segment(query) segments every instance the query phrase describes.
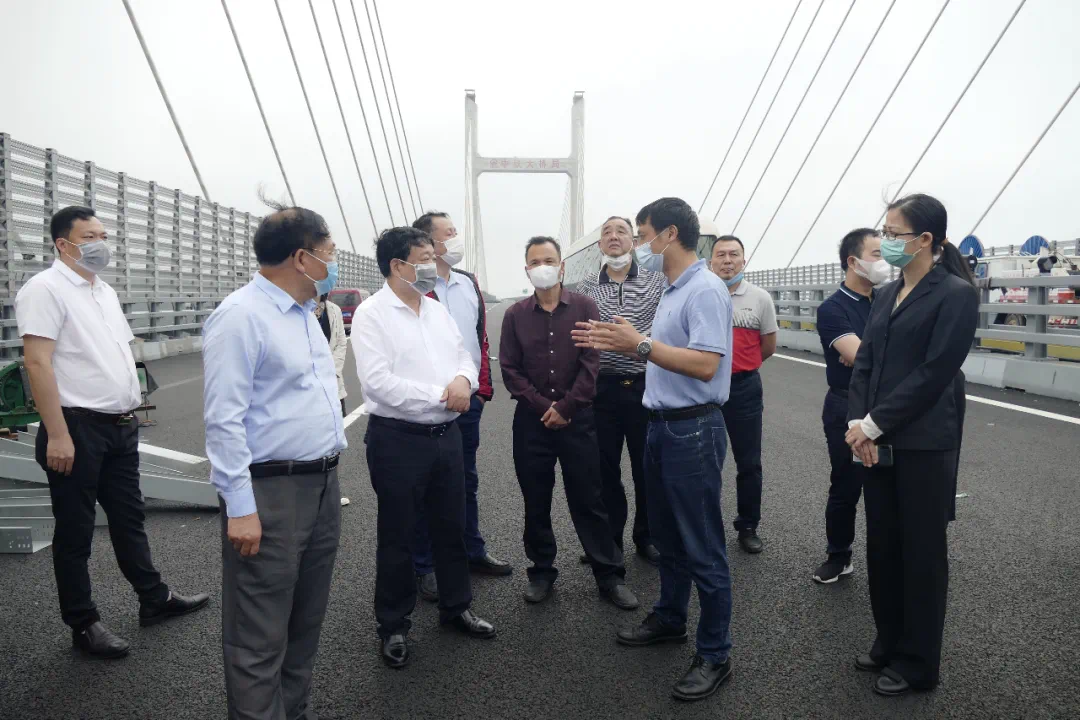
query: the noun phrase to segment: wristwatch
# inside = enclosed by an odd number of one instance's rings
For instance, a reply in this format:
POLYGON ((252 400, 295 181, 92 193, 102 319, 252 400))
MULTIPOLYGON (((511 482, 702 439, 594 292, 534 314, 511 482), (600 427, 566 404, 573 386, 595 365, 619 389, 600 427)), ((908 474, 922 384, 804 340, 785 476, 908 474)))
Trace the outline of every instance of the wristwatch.
POLYGON ((640 360, 647 360, 652 350, 652 340, 650 337, 646 337, 637 345, 636 352, 640 360))

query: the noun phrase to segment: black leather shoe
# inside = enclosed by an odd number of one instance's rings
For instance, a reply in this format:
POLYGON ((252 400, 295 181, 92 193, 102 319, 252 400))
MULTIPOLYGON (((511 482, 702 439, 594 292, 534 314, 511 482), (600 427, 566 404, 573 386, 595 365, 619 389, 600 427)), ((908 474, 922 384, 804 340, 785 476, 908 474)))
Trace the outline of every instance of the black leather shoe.
POLYGON ((658 566, 660 559, 660 552, 651 544, 639 545, 636 551, 638 555, 654 566, 658 566))
POLYGON ((662 624, 655 613, 650 613, 640 625, 626 627, 618 631, 616 640, 620 644, 633 647, 646 646, 666 642, 685 643, 687 638, 686 628, 670 628, 662 624))
POLYGON ((757 534, 756 529, 745 529, 739 531, 739 543, 744 551, 751 554, 759 554, 763 549, 763 543, 757 534))
POLYGON ((470 610, 466 610, 460 615, 452 619, 449 624, 465 634, 471 637, 482 639, 487 639, 495 637, 496 631, 492 624, 474 615, 470 610))
POLYGON ((524 598, 527 602, 536 604, 544 601, 550 596, 553 587, 553 583, 543 580, 530 580, 527 588, 524 594, 524 598))
POLYGON ((407 641, 405 635, 399 634, 395 634, 381 641, 381 656, 384 663, 389 667, 395 669, 400 669, 406 666, 410 660, 410 656, 407 641))
POLYGON ((685 701, 691 701, 700 700, 710 696, 730 677, 732 670, 732 662, 730 658, 719 664, 709 662, 696 655, 689 670, 679 682, 673 687, 672 694, 674 698, 685 701))
POLYGON ((884 666, 874 661, 867 652, 856 657, 854 663, 856 669, 866 672, 880 672, 884 667, 884 666))
POLYGON ((141 604, 139 615, 140 625, 144 627, 151 626, 172 618, 184 615, 200 610, 208 604, 209 594, 202 593, 191 596, 184 596, 172 591, 168 600, 162 605, 141 604))
POLYGON ((80 632, 72 631, 73 646, 91 656, 106 659, 122 658, 128 655, 130 647, 128 642, 112 633, 102 622, 98 621, 80 632))
POLYGON ((626 587, 625 584, 620 583, 609 587, 601 587, 599 590, 601 597, 606 599, 618 608, 624 610, 633 610, 639 608, 639 603, 638 599, 633 592, 626 587))
POLYGON ((438 590, 435 572, 417 576, 417 586, 418 592, 422 599, 429 602, 438 602, 438 590))
POLYGON ((911 690, 910 684, 896 673, 886 668, 881 676, 876 679, 873 688, 874 692, 880 695, 887 696, 897 696, 902 695, 911 690))
POLYGON ((498 559, 486 553, 482 558, 474 559, 469 561, 470 570, 477 573, 495 576, 507 576, 512 574, 513 568, 509 563, 498 559))

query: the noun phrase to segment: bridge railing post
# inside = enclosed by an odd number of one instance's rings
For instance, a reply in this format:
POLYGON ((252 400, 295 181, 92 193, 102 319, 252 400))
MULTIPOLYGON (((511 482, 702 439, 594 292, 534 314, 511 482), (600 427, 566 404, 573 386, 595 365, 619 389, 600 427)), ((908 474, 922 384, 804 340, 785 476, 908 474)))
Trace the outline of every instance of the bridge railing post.
MULTIPOLYGON (((1046 286, 1028 287, 1026 303, 1044 306, 1048 304, 1049 290, 1046 286)), ((1024 342, 1025 352, 1025 357, 1031 359, 1044 359, 1048 356, 1046 343, 1041 342, 1024 342)), ((1047 325, 1048 315, 1040 314, 1026 316, 1027 326, 1031 332, 1045 335, 1047 331, 1047 325)))

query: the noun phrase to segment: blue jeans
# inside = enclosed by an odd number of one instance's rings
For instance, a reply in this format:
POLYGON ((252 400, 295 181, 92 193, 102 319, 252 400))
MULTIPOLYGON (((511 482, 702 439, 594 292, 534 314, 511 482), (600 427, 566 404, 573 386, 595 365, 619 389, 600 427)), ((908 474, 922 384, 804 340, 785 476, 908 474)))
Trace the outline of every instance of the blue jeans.
POLYGON ((722 413, 718 409, 703 417, 674 421, 651 420, 648 427, 645 460, 649 524, 653 542, 659 552, 660 597, 652 610, 664 626, 675 628, 686 627, 692 580, 696 584, 701 609, 697 633, 697 653, 707 661, 721 663, 727 659, 732 645, 729 631, 732 605, 731 586, 721 505, 721 471, 727 447, 727 437, 722 413))
MULTIPOLYGON (((470 560, 482 559, 486 554, 485 542, 479 530, 478 521, 478 487, 479 481, 476 462, 476 456, 480 441, 480 423, 484 405, 477 395, 472 395, 470 411, 460 415, 456 421, 462 436, 465 479, 465 508, 466 512, 464 537, 467 553, 470 560)), ((434 572, 434 562, 428 525, 422 508, 417 508, 418 513, 414 544, 414 566, 417 576, 434 572)))

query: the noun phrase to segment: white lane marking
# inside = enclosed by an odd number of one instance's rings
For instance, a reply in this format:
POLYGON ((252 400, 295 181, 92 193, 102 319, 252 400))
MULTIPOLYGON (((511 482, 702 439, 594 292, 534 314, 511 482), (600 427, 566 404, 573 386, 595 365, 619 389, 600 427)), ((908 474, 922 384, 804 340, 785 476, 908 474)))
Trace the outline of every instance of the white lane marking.
POLYGON ((782 358, 791 361, 822 367, 826 367, 825 363, 810 360, 786 355, 777 353, 774 353, 773 357, 782 358))
POLYGON ((344 427, 347 428, 357 421, 360 417, 367 414, 365 406, 363 404, 347 416, 344 421, 344 427))
POLYGON ((158 386, 156 390, 164 390, 188 384, 195 381, 202 380, 203 376, 198 376, 158 386))
MULTIPOLYGON (((1080 418, 1065 415, 1017 405, 978 396, 966 395, 967 400, 1005 409, 1077 425, 1080 425, 1080 418)), ((825 363, 785 355, 777 353, 773 356, 796 362, 822 367, 826 367, 825 363)))
POLYGON ((207 458, 144 443, 139 443, 138 448, 140 452, 191 464, 197 464, 207 462, 207 458))

